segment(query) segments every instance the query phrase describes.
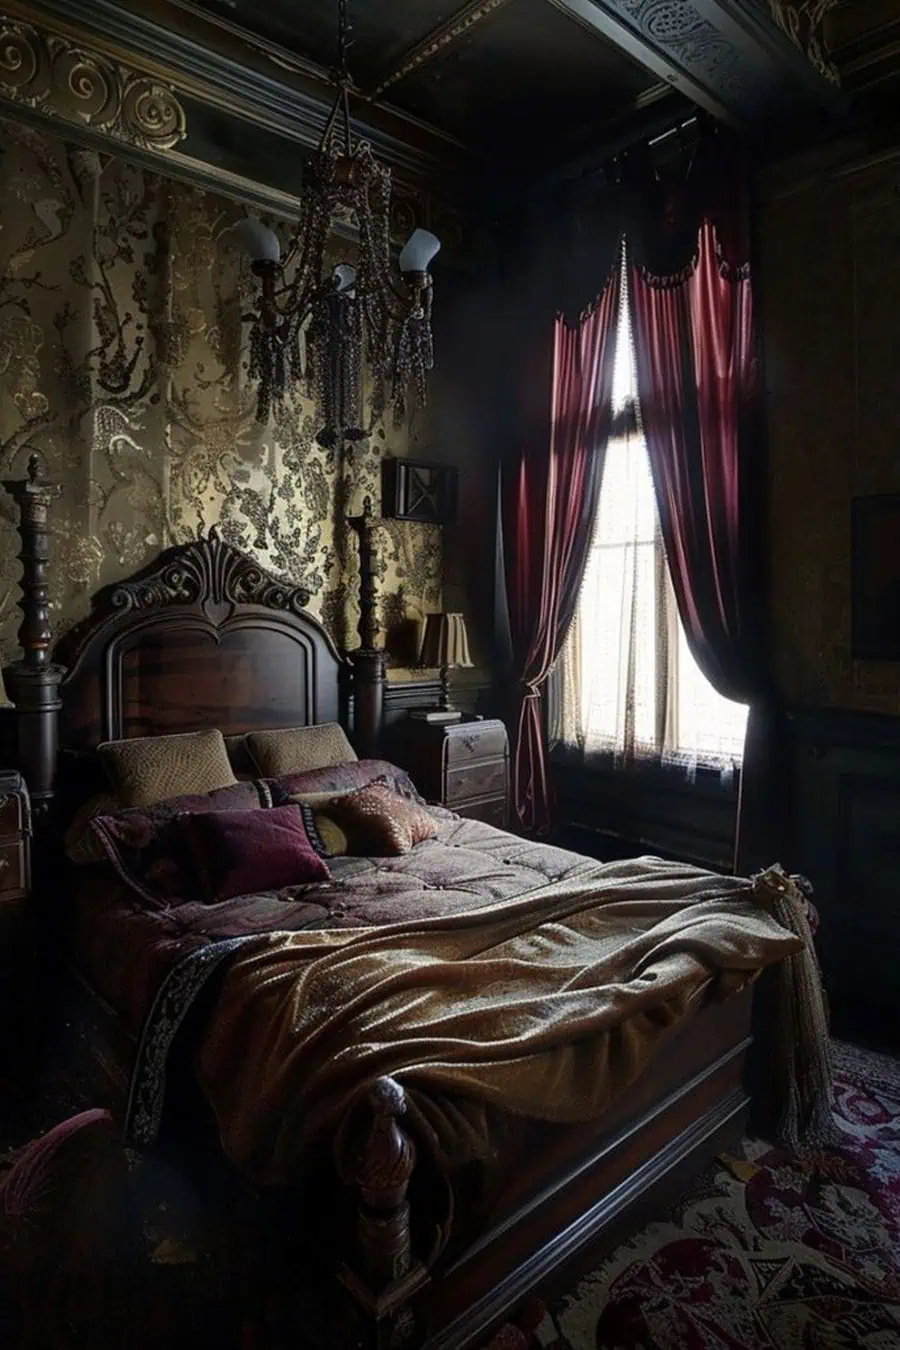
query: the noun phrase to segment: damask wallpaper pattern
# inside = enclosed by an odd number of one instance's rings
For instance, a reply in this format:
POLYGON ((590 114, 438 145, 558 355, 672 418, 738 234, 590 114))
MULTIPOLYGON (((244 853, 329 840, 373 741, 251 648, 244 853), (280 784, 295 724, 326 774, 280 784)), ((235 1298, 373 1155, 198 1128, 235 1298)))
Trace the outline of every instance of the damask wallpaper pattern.
MULTIPOLYGON (((346 453, 317 445, 314 408, 301 391, 265 427, 255 421, 255 393, 246 378, 246 328, 240 316, 249 308, 254 278, 225 233, 243 213, 238 204, 10 121, 0 121, 0 478, 23 477, 28 454, 39 450, 64 493, 54 512, 53 621, 59 632, 84 615, 94 590, 137 569, 170 543, 185 541, 217 523, 227 539, 312 592, 311 610, 323 619, 339 646, 356 646, 356 543, 345 522, 370 494, 378 510, 383 455, 427 450, 425 418, 414 412, 403 426, 381 425, 346 453)), ((386 630, 400 629, 441 604, 441 541, 438 527, 387 521, 380 527, 382 620, 386 630)), ((19 568, 14 504, 2 493, 0 503, 0 653, 7 660, 15 651, 19 568)))

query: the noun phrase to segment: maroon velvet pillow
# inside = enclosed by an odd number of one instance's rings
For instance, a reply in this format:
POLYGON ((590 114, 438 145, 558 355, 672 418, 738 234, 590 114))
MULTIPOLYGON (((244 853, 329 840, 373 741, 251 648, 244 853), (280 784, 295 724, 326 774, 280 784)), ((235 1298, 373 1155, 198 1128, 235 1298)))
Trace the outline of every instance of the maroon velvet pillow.
POLYGON ((182 796, 147 808, 130 808, 113 814, 94 817, 89 826, 97 845, 95 862, 106 857, 121 879, 151 907, 157 908, 193 898, 197 883, 195 871, 180 822, 190 813, 256 813, 273 805, 271 793, 262 780, 238 784, 206 794, 182 796))
POLYGON ((310 841, 301 809, 293 804, 264 811, 245 812, 241 811, 186 815, 182 820, 185 839, 193 859, 201 889, 207 902, 214 903, 249 893, 280 890, 285 887, 330 880, 330 871, 310 841))

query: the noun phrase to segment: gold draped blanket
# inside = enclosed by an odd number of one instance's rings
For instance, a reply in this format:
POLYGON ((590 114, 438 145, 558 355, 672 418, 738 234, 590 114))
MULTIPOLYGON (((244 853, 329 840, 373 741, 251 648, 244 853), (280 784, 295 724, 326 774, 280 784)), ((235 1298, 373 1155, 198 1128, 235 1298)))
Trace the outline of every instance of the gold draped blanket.
POLYGON ((745 986, 766 966, 800 952, 804 942, 773 918, 769 874, 752 882, 646 857, 607 865, 586 882, 574 879, 548 884, 512 901, 459 914, 383 927, 268 934, 247 942, 229 968, 196 1052, 197 1075, 217 1118, 223 1145, 232 1160, 263 1183, 281 1184, 295 1176, 303 1148, 338 1123, 354 1096, 380 1075, 393 1075, 412 1090, 454 1094, 537 1119, 575 1123, 600 1117, 643 1070, 661 1035, 708 997, 723 997, 745 986))

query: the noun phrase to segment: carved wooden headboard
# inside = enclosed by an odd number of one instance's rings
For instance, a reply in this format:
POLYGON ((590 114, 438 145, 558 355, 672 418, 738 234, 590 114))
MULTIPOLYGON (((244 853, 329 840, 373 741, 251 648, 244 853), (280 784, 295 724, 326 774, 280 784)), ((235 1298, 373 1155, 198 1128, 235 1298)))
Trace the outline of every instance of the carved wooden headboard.
POLYGON ((362 515, 350 521, 360 538, 360 646, 344 661, 323 626, 305 610, 310 594, 267 571, 212 530, 209 536, 170 548, 139 573, 97 593, 89 617, 61 638, 53 651, 48 601, 49 509, 58 494, 38 456, 30 456, 27 478, 3 483, 19 505, 23 568, 20 630, 22 659, 3 669, 5 686, 15 709, 17 757, 39 815, 50 805, 60 749, 86 750, 105 740, 218 726, 226 734, 339 720, 346 724, 352 688, 356 744, 361 754, 375 751, 381 730, 385 660, 377 636, 372 507, 367 498, 362 515))
POLYGON ((169 549, 140 573, 97 594, 90 617, 61 640, 53 656, 68 672, 61 684, 60 745, 67 749, 88 749, 103 740, 216 727, 227 733, 339 720, 341 659, 325 629, 305 610, 309 592, 286 584, 226 542, 214 529, 208 537, 169 549))

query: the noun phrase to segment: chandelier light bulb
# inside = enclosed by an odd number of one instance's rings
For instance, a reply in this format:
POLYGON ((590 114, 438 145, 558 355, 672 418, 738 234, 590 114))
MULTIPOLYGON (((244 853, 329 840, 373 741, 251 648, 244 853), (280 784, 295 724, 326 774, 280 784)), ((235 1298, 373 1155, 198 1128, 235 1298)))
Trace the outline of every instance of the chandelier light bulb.
POLYGON ((441 242, 432 232, 417 227, 411 234, 399 256, 399 267, 401 272, 426 272, 430 264, 441 248, 441 242))
POLYGON ((253 261, 263 261, 279 263, 281 259, 281 248, 277 235, 257 217, 249 216, 237 223, 230 232, 233 239, 253 261))
POLYGON ((352 299, 354 295, 354 287, 357 275, 357 268, 349 264, 343 263, 335 266, 333 275, 335 279, 337 292, 341 294, 346 294, 352 299))

